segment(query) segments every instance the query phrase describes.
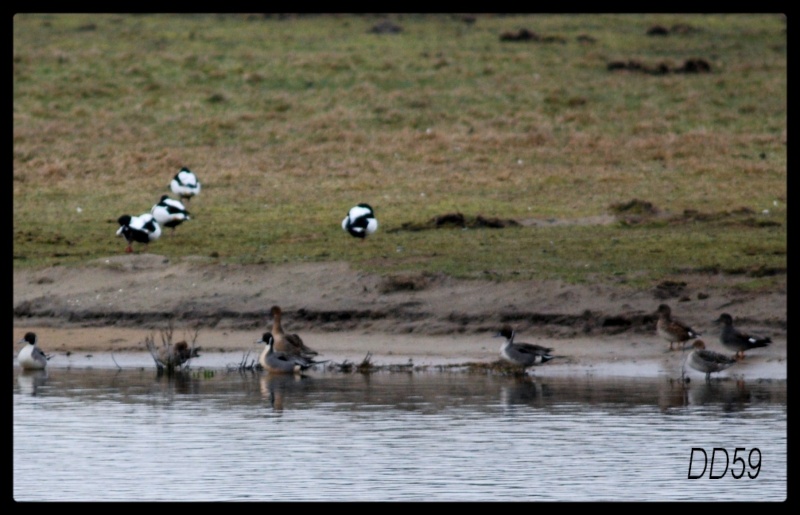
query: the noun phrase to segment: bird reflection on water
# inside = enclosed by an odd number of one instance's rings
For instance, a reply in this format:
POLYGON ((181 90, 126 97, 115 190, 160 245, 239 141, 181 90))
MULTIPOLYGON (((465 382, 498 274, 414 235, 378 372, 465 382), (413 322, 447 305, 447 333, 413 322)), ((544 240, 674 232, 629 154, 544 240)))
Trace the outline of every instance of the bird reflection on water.
POLYGON ((507 407, 513 407, 516 405, 525 405, 540 408, 546 405, 546 399, 553 395, 549 385, 540 379, 527 376, 514 376, 507 385, 501 386, 501 404, 507 407))
POLYGON ((36 396, 40 388, 46 384, 48 376, 47 370, 43 369, 38 370, 21 370, 17 378, 17 382, 20 388, 21 392, 32 396, 36 396))
POLYGON ((307 381, 311 381, 311 378, 302 375, 286 374, 275 374, 263 373, 259 375, 260 390, 262 397, 269 400, 271 406, 275 412, 282 412, 284 409, 285 397, 291 397, 294 390, 301 396, 300 387, 302 382, 307 381))
POLYGON ((660 500, 752 500, 753 493, 729 482, 710 490, 697 482, 670 487, 676 460, 685 460, 687 438, 713 425, 715 440, 734 440, 753 430, 759 434, 758 448, 775 462, 759 476, 758 498, 785 499, 786 441, 786 381, 755 381, 741 384, 731 380, 692 381, 684 385, 690 402, 685 405, 679 383, 664 378, 640 379, 579 376, 510 378, 504 375, 466 372, 343 373, 320 370, 310 377, 230 370, 207 376, 202 369, 178 376, 156 376, 147 362, 143 369, 58 368, 49 370, 46 385, 35 398, 29 395, 35 378, 14 370, 14 474, 24 485, 34 481, 44 488, 16 492, 16 500, 87 501, 102 491, 106 500, 132 501, 301 500, 509 500, 650 500, 656 491, 660 500), (169 453, 176 437, 192 461, 206 466, 180 489, 161 489, 164 470, 179 470, 186 462, 169 453), (264 493, 251 487, 264 479, 264 468, 252 457, 266 455, 278 447, 294 459, 270 461, 270 474, 287 479, 279 489, 264 493), (619 476, 608 476, 609 463, 625 478, 647 470, 651 481, 620 484, 619 476), (675 400, 667 412, 659 411, 666 398, 675 400), (167 438, 141 438, 157 429, 167 438), (42 451, 41 441, 58 442, 42 451), (542 486, 532 495, 528 486, 534 483, 542 486), (98 449, 96 453, 74 452, 85 448, 98 449), (536 456, 537 467, 530 467, 530 456, 536 456))
POLYGON ((714 381, 706 382, 698 381, 689 388, 688 399, 691 406, 717 405, 722 405, 722 409, 727 412, 744 410, 751 403, 752 395, 750 389, 744 380, 729 380, 727 381, 714 381))

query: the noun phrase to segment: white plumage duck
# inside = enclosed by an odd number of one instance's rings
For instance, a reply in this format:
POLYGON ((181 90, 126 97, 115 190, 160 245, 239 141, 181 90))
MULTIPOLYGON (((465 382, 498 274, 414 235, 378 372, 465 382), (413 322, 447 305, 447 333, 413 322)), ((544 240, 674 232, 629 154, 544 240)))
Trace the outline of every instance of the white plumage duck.
POLYGON ((36 334, 29 331, 19 343, 24 343, 25 345, 19 353, 17 358, 21 367, 26 370, 40 370, 45 369, 47 362, 51 357, 45 354, 38 345, 38 338, 36 334))
POLYGON ((378 226, 378 222, 376 218, 372 207, 368 204, 364 203, 360 203, 350 209, 347 215, 342 222, 342 228, 354 237, 363 239, 377 230, 378 226))
POLYGON ((188 167, 183 167, 175 176, 170 183, 170 189, 174 194, 179 196, 182 200, 188 203, 190 199, 201 192, 201 185, 196 176, 188 167))
POLYGON ((120 226, 116 234, 125 238, 128 244, 124 252, 130 253, 133 252, 133 243, 138 242, 144 244, 146 249, 149 243, 158 239, 161 234, 161 227, 151 213, 145 213, 139 216, 123 215, 119 217, 118 222, 120 226))
POLYGON ((183 203, 178 200, 170 198, 168 195, 163 195, 158 203, 151 208, 151 213, 157 222, 163 227, 169 227, 174 231, 176 227, 185 221, 190 219, 190 213, 185 207, 183 203))

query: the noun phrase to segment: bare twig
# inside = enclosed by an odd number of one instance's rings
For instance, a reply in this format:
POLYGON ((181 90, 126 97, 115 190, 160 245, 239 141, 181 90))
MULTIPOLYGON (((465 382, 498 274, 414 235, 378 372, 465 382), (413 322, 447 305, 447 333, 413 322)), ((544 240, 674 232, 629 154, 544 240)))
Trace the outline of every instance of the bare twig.
POLYGON ((154 337, 152 333, 145 337, 145 344, 153 359, 158 369, 163 369, 164 365, 159 358, 159 354, 156 348, 154 337))
POLYGON ((190 333, 191 337, 191 341, 192 347, 194 347, 199 334, 200 329, 199 324, 194 327, 194 328, 192 333, 190 333))
POLYGON ((161 340, 164 345, 171 345, 173 332, 174 332, 173 321, 171 317, 166 328, 161 330, 161 340))
POLYGON ((250 351, 247 351, 242 357, 239 363, 235 365, 228 365, 228 369, 235 369, 239 371, 254 371, 260 368, 260 366, 254 358, 248 364, 248 359, 250 355, 250 351))
POLYGON ((112 360, 115 364, 120 371, 122 367, 117 363, 114 357, 113 352, 112 350, 111 352, 111 356, 112 360))
POLYGON ((366 356, 364 358, 360 364, 356 367, 358 372, 365 373, 370 371, 373 367, 371 360, 371 356, 372 356, 371 352, 367 352, 366 356))
POLYGON ((166 369, 168 373, 173 372, 176 368, 185 369, 189 367, 189 362, 191 358, 199 356, 198 351, 201 349, 195 345, 199 332, 199 328, 195 328, 192 338, 192 344, 190 348, 187 342, 183 341, 172 344, 172 337, 174 333, 174 329, 171 318, 168 326, 160 331, 161 343, 160 349, 156 346, 154 337, 152 334, 145 338, 145 344, 159 370, 166 369))

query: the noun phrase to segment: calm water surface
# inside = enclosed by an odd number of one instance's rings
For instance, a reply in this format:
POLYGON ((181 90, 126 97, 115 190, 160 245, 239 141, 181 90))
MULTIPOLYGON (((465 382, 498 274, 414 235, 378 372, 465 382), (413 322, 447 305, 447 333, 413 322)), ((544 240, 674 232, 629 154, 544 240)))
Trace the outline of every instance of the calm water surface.
MULTIPOLYGON (((53 368, 44 373, 23 373, 15 366, 13 388, 13 495, 16 501, 660 501, 784 501, 787 497, 787 381, 693 381, 686 386, 669 378, 589 377, 519 378, 464 372, 382 372, 368 375, 315 371, 305 379, 226 370, 195 370, 169 377, 159 374, 151 367, 124 368, 53 368), (706 450, 708 467, 700 479, 688 479, 693 448, 706 450), (734 461, 734 449, 743 447, 745 461, 734 461), (710 464, 713 449, 717 448, 713 471, 710 464), (730 455, 726 474, 723 450, 730 455)), ((691 475, 703 472, 703 454, 696 450, 691 475)))

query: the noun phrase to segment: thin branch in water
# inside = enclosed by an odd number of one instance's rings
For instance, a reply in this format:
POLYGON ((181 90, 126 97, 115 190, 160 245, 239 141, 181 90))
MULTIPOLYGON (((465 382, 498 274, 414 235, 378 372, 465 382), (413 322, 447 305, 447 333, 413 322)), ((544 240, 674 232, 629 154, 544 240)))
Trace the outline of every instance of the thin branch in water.
POLYGON ((120 371, 122 368, 116 361, 114 357, 113 350, 111 352, 111 356, 112 360, 117 367, 120 371))
POLYGON ((360 364, 356 367, 358 372, 365 373, 370 372, 373 367, 371 360, 371 356, 372 356, 371 352, 367 352, 366 356, 364 358, 360 364))

